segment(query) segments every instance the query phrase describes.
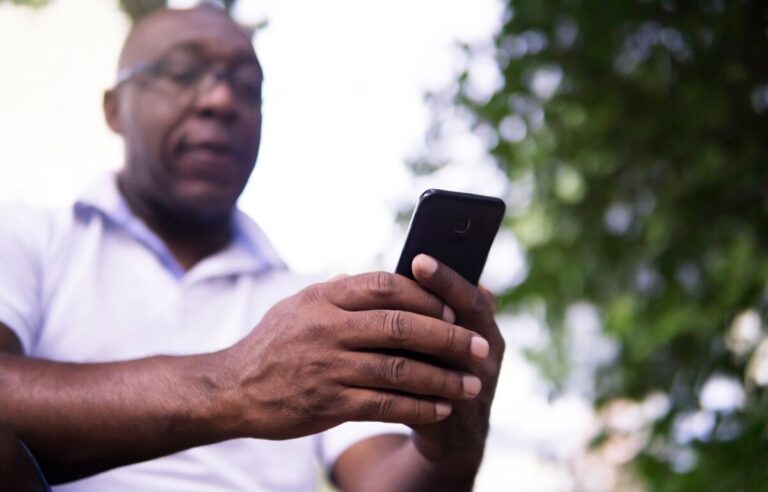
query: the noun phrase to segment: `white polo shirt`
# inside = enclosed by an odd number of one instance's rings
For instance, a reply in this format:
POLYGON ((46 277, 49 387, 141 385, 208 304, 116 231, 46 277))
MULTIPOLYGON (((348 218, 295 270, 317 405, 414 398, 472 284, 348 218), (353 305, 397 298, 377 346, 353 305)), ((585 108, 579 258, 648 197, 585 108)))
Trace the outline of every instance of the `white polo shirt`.
MULTIPOLYGON (((116 187, 114 174, 97 181, 70 209, 54 211, 36 209, 18 204, 0 206, 0 321, 15 331, 27 355, 51 360, 87 363, 133 359, 161 354, 180 355, 208 352, 226 348, 250 333, 268 309, 278 301, 297 292, 311 281, 290 273, 258 227, 244 214, 237 211, 234 239, 230 246, 184 272, 162 241, 132 214, 116 187)), ((319 435, 284 441, 238 439, 196 448, 151 461, 120 468, 53 489, 64 491, 126 491, 151 490, 174 491, 314 491, 319 461, 330 467, 346 448, 365 437, 386 432, 404 432, 404 427, 377 423, 347 423, 319 435)))

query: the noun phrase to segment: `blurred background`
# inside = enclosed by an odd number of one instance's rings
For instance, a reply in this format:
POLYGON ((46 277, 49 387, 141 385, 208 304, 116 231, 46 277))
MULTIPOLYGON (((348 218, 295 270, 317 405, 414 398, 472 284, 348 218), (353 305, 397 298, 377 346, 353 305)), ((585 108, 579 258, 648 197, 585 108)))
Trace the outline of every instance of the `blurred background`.
MULTIPOLYGON (((294 270, 324 275, 394 267, 413 205, 423 189, 436 187, 501 196, 509 208, 482 281, 501 297, 499 322, 508 346, 495 402, 486 458, 477 481, 477 491, 768 491, 768 393, 768 342, 764 327, 768 298, 768 6, 759 0, 516 0, 387 2, 240 0, 225 3, 237 20, 254 29, 254 42, 266 71, 262 152, 240 206, 258 220, 294 270)), ((165 1, 0 0, 0 58, 3 62, 0 119, 0 199, 65 207, 92 178, 121 165, 121 144, 102 121, 101 92, 113 82, 120 45, 133 18, 165 1)), ((167 1, 170 6, 185 7, 197 2, 167 1)))

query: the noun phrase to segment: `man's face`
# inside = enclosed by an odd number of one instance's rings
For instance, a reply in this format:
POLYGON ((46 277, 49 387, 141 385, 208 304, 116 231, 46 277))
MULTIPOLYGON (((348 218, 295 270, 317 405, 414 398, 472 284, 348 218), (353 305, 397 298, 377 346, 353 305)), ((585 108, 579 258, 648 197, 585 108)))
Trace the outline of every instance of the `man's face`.
POLYGON ((142 205, 158 208, 162 215, 194 221, 217 220, 228 217, 253 168, 259 150, 261 123, 261 91, 262 74, 250 40, 227 16, 210 8, 181 12, 166 12, 147 20, 129 41, 121 68, 134 73, 117 90, 117 129, 124 137, 127 161, 120 182, 143 201, 142 205))

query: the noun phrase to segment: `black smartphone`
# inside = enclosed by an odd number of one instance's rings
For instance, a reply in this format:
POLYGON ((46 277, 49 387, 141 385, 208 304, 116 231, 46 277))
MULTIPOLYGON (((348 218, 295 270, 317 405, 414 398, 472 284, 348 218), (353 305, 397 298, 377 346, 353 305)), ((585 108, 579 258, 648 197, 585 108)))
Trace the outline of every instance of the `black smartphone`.
POLYGON ((413 279, 412 262, 415 256, 423 253, 431 256, 455 270, 472 284, 477 285, 492 244, 501 224, 505 211, 505 203, 497 198, 487 196, 434 189, 429 189, 422 194, 412 217, 405 243, 396 269, 397 273, 413 279))

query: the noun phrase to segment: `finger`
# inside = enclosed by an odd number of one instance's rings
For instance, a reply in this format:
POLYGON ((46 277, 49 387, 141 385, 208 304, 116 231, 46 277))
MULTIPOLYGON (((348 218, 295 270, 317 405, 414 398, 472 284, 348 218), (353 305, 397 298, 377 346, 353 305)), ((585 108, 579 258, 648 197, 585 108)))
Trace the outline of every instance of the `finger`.
POLYGON ((429 256, 424 254, 420 254, 414 258, 412 266, 414 275, 419 283, 442 299, 453 308, 457 315, 474 324, 486 322, 493 317, 491 308, 481 290, 473 285, 452 269, 429 256))
POLYGON ((493 293, 482 285, 478 285, 478 288, 485 298, 488 303, 491 307, 492 311, 494 314, 498 313, 499 305, 498 300, 494 293, 493 293))
POLYGON ((414 281, 402 276, 387 272, 372 272, 339 279, 328 284, 325 290, 327 297, 332 303, 345 310, 354 311, 377 309, 394 309, 414 312, 452 322, 455 320, 455 314, 449 306, 435 295, 427 291, 414 281))
POLYGON ((411 396, 361 388, 347 388, 343 393, 352 411, 351 420, 360 421, 376 421, 398 423, 410 425, 424 425, 438 422, 449 416, 453 408, 449 403, 411 396))
POLYGON ((348 349, 402 349, 435 356, 443 360, 464 362, 471 358, 481 360, 488 356, 489 348, 488 341, 479 335, 463 327, 445 322, 431 317, 404 311, 386 310, 374 310, 350 314, 342 333, 338 334, 340 342, 348 349))
POLYGON ((340 363, 347 369, 339 381, 350 386, 378 389, 393 390, 410 394, 450 400, 465 400, 472 399, 478 395, 482 386, 481 380, 472 374, 449 370, 402 356, 395 356, 369 352, 367 353, 348 353, 340 363))

